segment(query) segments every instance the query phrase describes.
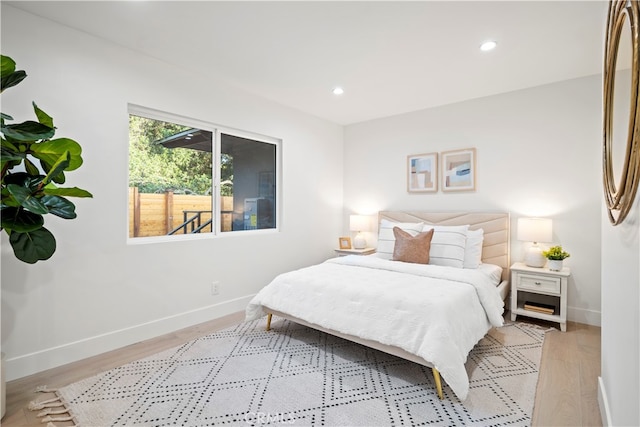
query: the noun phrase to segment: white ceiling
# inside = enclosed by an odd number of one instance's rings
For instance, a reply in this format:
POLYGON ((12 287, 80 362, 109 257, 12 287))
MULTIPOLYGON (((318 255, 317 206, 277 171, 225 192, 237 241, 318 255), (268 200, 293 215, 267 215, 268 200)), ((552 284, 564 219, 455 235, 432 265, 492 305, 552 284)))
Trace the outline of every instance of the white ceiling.
POLYGON ((111 41, 139 52, 225 82, 274 101, 340 124, 349 124, 563 80, 601 73, 607 1, 538 1, 413 1, 409 2, 391 1, 302 1, 298 2, 142 1, 2 2, 111 41), (495 39, 499 46, 493 51, 483 54, 478 46, 487 39, 495 39), (341 85, 346 92, 340 97, 331 94, 331 88, 341 85))

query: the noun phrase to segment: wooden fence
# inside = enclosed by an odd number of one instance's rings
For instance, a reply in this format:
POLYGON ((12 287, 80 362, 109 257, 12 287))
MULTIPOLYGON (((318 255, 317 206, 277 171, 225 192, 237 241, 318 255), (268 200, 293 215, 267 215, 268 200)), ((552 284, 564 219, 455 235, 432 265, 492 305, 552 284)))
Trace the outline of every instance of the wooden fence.
MULTIPOLYGON (((129 187, 129 237, 144 237, 165 235, 183 223, 184 211, 202 211, 201 220, 203 224, 211 218, 212 201, 210 196, 174 194, 172 191, 159 194, 153 193, 140 193, 136 187, 129 187)), ((221 204, 222 215, 221 224, 221 231, 231 231, 233 203, 233 197, 221 197, 221 204)), ((212 226, 215 227, 215 218, 214 223, 200 232, 212 232, 212 226)), ((183 234, 182 229, 174 234, 183 234)))

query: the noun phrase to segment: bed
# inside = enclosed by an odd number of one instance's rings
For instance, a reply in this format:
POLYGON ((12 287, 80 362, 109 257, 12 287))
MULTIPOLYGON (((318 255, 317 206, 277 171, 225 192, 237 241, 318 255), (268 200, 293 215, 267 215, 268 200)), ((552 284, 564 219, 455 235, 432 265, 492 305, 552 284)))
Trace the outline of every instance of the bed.
POLYGON ((460 400, 465 400, 469 389, 469 380, 464 366, 468 354, 478 341, 493 327, 502 326, 504 303, 509 292, 510 238, 510 217, 508 213, 480 212, 449 212, 383 211, 378 214, 379 227, 377 253, 366 256, 349 255, 330 259, 320 264, 281 274, 256 294, 246 308, 246 321, 267 316, 267 330, 271 327, 272 316, 277 316, 411 361, 432 368, 437 396, 443 398, 442 379, 460 400), (418 239, 425 240, 430 233, 429 264, 418 261, 404 262, 393 260, 394 252, 406 242, 414 246, 418 239))

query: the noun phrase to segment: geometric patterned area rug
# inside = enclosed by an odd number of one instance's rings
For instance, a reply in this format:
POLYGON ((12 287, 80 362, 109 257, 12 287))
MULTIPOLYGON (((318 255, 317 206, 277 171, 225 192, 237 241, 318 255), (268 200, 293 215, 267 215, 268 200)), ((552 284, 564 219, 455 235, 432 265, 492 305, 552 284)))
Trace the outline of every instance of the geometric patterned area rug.
MULTIPOLYGON (((59 389, 56 394, 65 406, 53 413, 66 411, 78 426, 213 426, 220 425, 257 426, 261 425, 340 426, 477 425, 481 426, 530 425, 542 348, 546 329, 523 323, 512 323, 491 330, 470 352, 466 366, 471 381, 468 399, 461 403, 443 381, 444 400, 437 398, 431 369, 279 318, 274 317, 271 331, 265 331, 265 319, 248 322, 202 337, 180 346, 119 367, 59 389)), ((50 415, 45 422, 65 419, 50 415)))

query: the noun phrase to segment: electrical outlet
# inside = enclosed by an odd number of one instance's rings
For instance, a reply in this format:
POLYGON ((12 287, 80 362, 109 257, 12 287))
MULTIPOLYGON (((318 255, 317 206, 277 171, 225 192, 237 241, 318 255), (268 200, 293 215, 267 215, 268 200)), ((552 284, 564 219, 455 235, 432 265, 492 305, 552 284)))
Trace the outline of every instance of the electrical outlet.
POLYGON ((220 284, 220 282, 218 281, 213 281, 211 287, 211 294, 214 295, 219 295, 220 289, 219 290, 220 284))

